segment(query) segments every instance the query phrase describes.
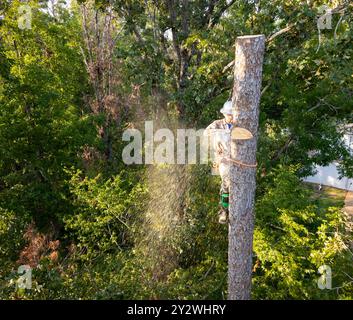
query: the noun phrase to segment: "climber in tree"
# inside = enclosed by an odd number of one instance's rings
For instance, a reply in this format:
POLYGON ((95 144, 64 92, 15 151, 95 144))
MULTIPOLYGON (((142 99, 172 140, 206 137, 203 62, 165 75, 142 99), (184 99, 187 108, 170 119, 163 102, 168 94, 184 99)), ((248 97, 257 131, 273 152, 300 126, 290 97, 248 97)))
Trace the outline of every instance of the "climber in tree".
POLYGON ((213 143, 211 144, 214 146, 215 158, 214 166, 218 171, 221 177, 220 200, 219 223, 226 224, 228 221, 229 193, 229 163, 226 159, 230 157, 230 152, 231 130, 234 123, 232 107, 232 101, 226 101, 220 111, 224 116, 224 118, 213 122, 206 128, 205 132, 210 136, 213 143))

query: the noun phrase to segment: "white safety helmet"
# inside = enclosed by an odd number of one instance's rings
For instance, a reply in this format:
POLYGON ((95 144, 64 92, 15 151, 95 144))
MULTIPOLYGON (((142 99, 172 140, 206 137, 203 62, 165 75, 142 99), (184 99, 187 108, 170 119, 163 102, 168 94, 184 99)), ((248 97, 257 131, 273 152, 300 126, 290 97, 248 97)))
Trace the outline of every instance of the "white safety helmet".
POLYGON ((227 115, 231 115, 233 114, 232 105, 232 101, 229 100, 225 102, 223 106, 220 110, 220 112, 224 114, 224 115, 229 114, 227 115))

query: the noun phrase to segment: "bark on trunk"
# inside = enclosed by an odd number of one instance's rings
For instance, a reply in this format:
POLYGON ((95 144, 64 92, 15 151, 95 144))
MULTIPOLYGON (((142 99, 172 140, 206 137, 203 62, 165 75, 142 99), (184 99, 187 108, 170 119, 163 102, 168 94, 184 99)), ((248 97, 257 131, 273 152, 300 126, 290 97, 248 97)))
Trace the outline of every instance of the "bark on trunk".
MULTIPOLYGON (((230 171, 230 194, 228 268, 228 300, 243 300, 250 299, 252 266, 252 255, 254 220, 254 200, 256 184, 256 168, 240 166, 231 162, 230 171)), ((247 129, 253 134, 253 138, 248 140, 231 140, 231 158, 246 164, 256 164, 257 135, 262 76, 262 69, 265 41, 265 36, 261 35, 238 37, 236 41, 233 99, 233 109, 238 126, 247 129)))

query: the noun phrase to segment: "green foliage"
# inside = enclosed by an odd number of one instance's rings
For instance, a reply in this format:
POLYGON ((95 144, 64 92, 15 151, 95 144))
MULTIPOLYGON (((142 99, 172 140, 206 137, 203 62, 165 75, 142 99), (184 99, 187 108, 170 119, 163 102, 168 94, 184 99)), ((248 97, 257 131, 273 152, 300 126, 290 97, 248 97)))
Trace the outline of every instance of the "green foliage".
POLYGON ((22 236, 24 232, 25 227, 28 222, 28 215, 26 216, 16 215, 15 213, 2 208, 0 208, 0 253, 1 257, 0 264, 1 273, 3 274, 8 271, 11 266, 11 261, 15 260, 18 256, 19 250, 23 247, 24 243, 22 236))
MULTIPOLYGON (((48 11, 47 1, 27 1, 32 9, 32 29, 18 29, 18 9, 22 1, 1 1, 0 43, 0 298, 9 299, 225 299, 227 294, 227 227, 217 224, 219 178, 211 176, 209 166, 191 166, 180 168, 173 166, 125 166, 120 156, 122 149, 121 134, 125 128, 137 128, 154 114, 159 123, 179 123, 201 128, 220 116, 219 108, 230 97, 233 80, 231 62, 234 58, 234 40, 239 35, 264 33, 268 38, 263 73, 263 90, 261 103, 256 202, 256 224, 254 240, 253 298, 258 299, 349 299, 353 298, 351 241, 352 233, 351 221, 341 211, 342 199, 334 201, 317 195, 299 179, 311 173, 314 165, 325 165, 339 159, 342 175, 353 177, 353 158, 342 141, 342 133, 337 128, 352 121, 352 6, 347 6, 337 29, 322 31, 320 49, 314 20, 320 5, 333 3, 325 0, 316 2, 290 1, 213 1, 214 5, 198 0, 187 1, 173 7, 172 2, 138 1, 95 1, 95 10, 103 15, 111 3, 116 17, 113 22, 118 26, 110 62, 117 76, 109 93, 115 94, 110 106, 120 115, 107 125, 113 155, 110 160, 104 156, 106 137, 102 129, 107 123, 109 110, 94 112, 93 101, 100 100, 91 84, 106 85, 111 74, 100 74, 101 60, 92 66, 82 54, 90 43, 85 42, 82 31, 83 17, 76 2, 69 10, 59 1, 53 14, 48 11), (43 239, 43 250, 33 262, 33 286, 31 290, 17 288, 19 257, 33 254, 35 239, 43 239), (317 285, 318 269, 322 264, 332 267, 334 290, 320 290, 317 285), (34 224, 39 232, 32 242, 25 235, 34 224), (288 26, 287 31, 269 41, 269 36, 288 26), (48 249, 53 240, 59 241, 58 248, 48 249), (92 74, 101 76, 99 81, 92 74)), ((334 14, 332 22, 335 28, 340 14, 334 14)))
POLYGON ((107 180, 103 180, 100 174, 91 179, 82 176, 82 171, 78 171, 72 175, 70 181, 71 191, 75 208, 74 212, 64 218, 65 227, 71 237, 75 238, 79 248, 83 248, 86 254, 87 259, 92 258, 90 255, 96 252, 114 252, 119 248, 132 246, 133 241, 124 235, 131 229, 139 211, 139 205, 136 201, 143 196, 144 191, 143 186, 139 183, 133 184, 127 173, 122 173, 107 180))
POLYGON ((32 29, 21 31, 17 25, 16 14, 19 3, 15 1, 6 14, 5 22, 0 31, 2 46, 2 52, 7 62, 7 71, 0 77, 3 87, 0 93, 1 108, 0 113, 0 154, 1 192, 0 201, 2 206, 18 212, 32 212, 34 220, 41 226, 45 226, 57 215, 57 221, 70 205, 65 198, 66 188, 65 181, 67 177, 62 166, 75 163, 80 164, 77 154, 84 144, 91 144, 95 142, 94 132, 90 128, 93 122, 88 115, 82 115, 82 94, 86 89, 86 83, 82 60, 79 51, 79 40, 76 30, 78 21, 67 13, 62 15, 62 22, 58 23, 38 9, 34 3, 30 3, 33 7, 32 29))
MULTIPOLYGON (((310 299, 337 298, 337 291, 319 290, 317 283, 319 276, 318 270, 321 265, 330 265, 333 273, 333 287, 341 285, 344 280, 340 277, 342 257, 347 263, 352 259, 348 254, 344 239, 346 225, 340 207, 327 207, 323 209, 320 204, 320 200, 316 201, 310 197, 311 193, 299 180, 295 175, 295 168, 278 169, 273 180, 274 184, 266 188, 263 197, 256 202, 257 223, 254 235, 254 250, 256 257, 253 294, 256 299, 310 299)), ((348 267, 346 271, 348 274, 352 272, 352 268, 348 267)))

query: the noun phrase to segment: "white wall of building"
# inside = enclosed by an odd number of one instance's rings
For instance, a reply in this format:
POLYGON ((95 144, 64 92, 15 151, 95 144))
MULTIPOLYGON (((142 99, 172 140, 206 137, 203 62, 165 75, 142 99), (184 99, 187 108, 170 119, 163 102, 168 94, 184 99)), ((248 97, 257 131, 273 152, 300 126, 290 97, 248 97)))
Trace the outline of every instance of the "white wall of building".
MULTIPOLYGON (((317 172, 314 176, 305 177, 304 181, 314 183, 320 184, 346 190, 353 191, 353 179, 349 179, 344 177, 341 179, 339 179, 338 169, 337 171, 338 163, 333 161, 329 166, 321 167, 323 166, 318 166, 315 168, 317 172)), ((348 135, 348 134, 344 136, 344 140, 347 145, 353 152, 353 135, 348 135)))
POLYGON ((340 180, 337 168, 337 163, 333 163, 328 166, 325 167, 319 166, 316 167, 317 173, 316 175, 307 177, 303 181, 320 184, 346 190, 353 191, 353 179, 349 179, 344 177, 340 180))

